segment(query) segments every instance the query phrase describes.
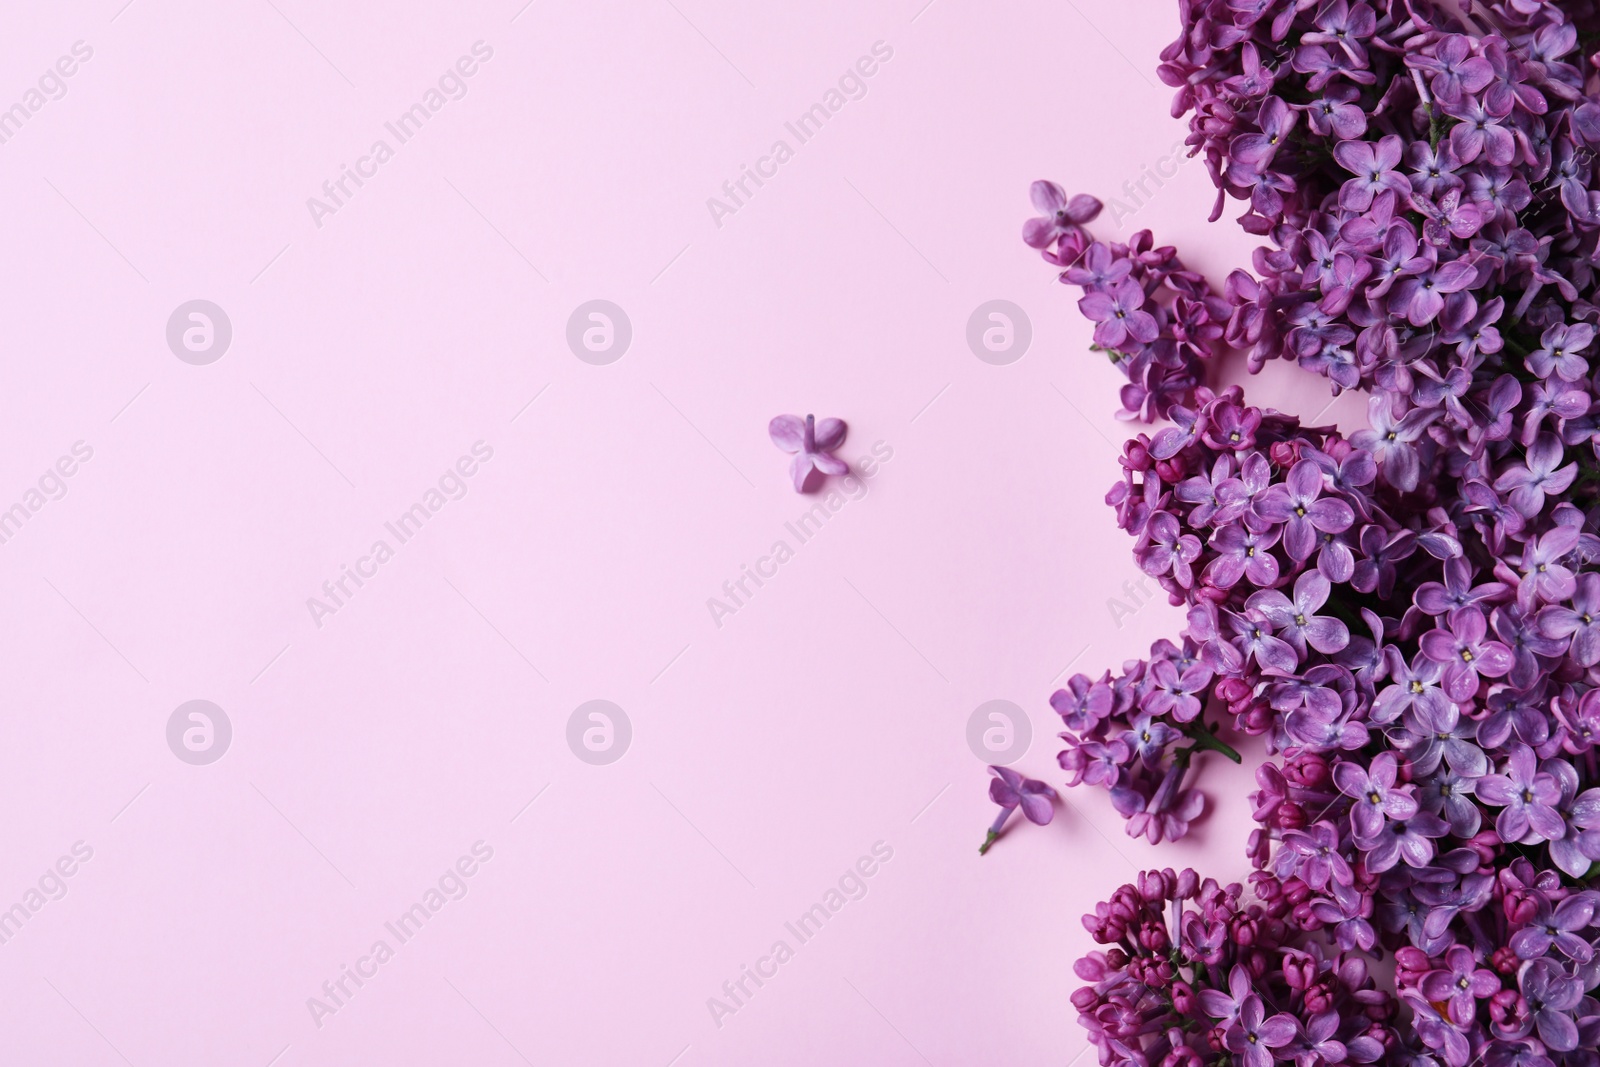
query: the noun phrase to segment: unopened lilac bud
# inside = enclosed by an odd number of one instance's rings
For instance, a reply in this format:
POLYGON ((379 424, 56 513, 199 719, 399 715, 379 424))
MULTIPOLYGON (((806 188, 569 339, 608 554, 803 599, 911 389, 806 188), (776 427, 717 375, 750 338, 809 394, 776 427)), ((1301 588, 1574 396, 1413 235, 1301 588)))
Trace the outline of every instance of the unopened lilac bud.
POLYGON ((1329 783, 1331 777, 1327 760, 1320 755, 1314 753, 1304 752, 1285 762, 1283 770, 1284 777, 1297 786, 1307 789, 1321 789, 1329 783))
POLYGON ((1253 701, 1242 711, 1235 709, 1235 726, 1241 732, 1251 736, 1258 736, 1267 732, 1271 727, 1275 719, 1274 713, 1268 704, 1262 701, 1253 701))
POLYGON ((1302 830, 1308 824, 1309 820, 1302 806, 1294 801, 1285 801, 1273 812, 1273 821, 1278 828, 1284 830, 1302 830))
POLYGON ((1199 1009, 1198 998, 1193 989, 1187 983, 1180 980, 1173 983, 1169 991, 1169 995, 1172 1001, 1174 1009, 1182 1016, 1194 1016, 1199 1009))
POLYGON ((1525 1031, 1528 1015, 1528 1005, 1518 990, 1504 989, 1491 996, 1489 1003, 1489 1011, 1492 1024, 1496 1031, 1504 1034, 1520 1036, 1525 1031))
POLYGON ((1296 955, 1286 957, 1283 963, 1283 971, 1286 982, 1290 988, 1303 991, 1309 988, 1314 980, 1317 972, 1316 960, 1307 955, 1297 953, 1296 955))
POLYGON ((1379 1043, 1383 1047, 1385 1054, 1379 1062, 1386 1060, 1388 1053, 1396 1049, 1398 1045, 1398 1037, 1391 1028, 1375 1023, 1368 1027, 1363 1036, 1368 1037, 1379 1043))
POLYGON ((1396 982, 1405 987, 1416 987, 1420 982, 1422 977, 1429 972, 1436 969, 1426 953, 1415 947, 1407 945, 1395 951, 1396 975, 1396 982))
POLYGON ((1250 880, 1252 890, 1257 899, 1270 904, 1285 899, 1283 883, 1277 876, 1268 871, 1258 871, 1251 875, 1250 880))
POLYGON ((1230 705, 1250 700, 1252 696, 1251 688, 1243 678, 1224 677, 1215 684, 1214 692, 1217 697, 1230 705))
POLYGON ((1142 948, 1154 953, 1165 953, 1170 946, 1170 940, 1164 923, 1148 922, 1140 926, 1137 942, 1142 948))
POLYGON ((1538 896, 1531 891, 1524 889, 1512 889, 1506 893, 1503 903, 1504 912, 1508 920, 1515 925, 1523 925, 1531 921, 1538 914, 1538 896))
POLYGON ((1142 473, 1150 470, 1154 461, 1150 458, 1147 447, 1148 442, 1144 435, 1140 435, 1140 439, 1127 442, 1121 462, 1126 469, 1142 473))
POLYGON ((1168 886, 1160 871, 1151 870, 1140 872, 1137 878, 1138 893, 1146 902, 1160 904, 1168 898, 1168 886))
POLYGON ((1172 1049, 1162 1061, 1160 1067, 1202 1067, 1203 1061, 1201 1055, 1186 1044, 1176 1043, 1172 1049))
POLYGON ((1264 831, 1258 829, 1252 831, 1247 840, 1246 854, 1253 866, 1260 867, 1264 866, 1270 854, 1271 839, 1264 831))
POLYGON ((1185 479, 1189 473, 1183 458, 1183 452, 1178 455, 1164 460, 1155 461, 1155 469, 1163 482, 1169 485, 1175 485, 1185 479))
POLYGON ((1480 866, 1490 866, 1501 849, 1498 836, 1491 828, 1482 831, 1466 842, 1466 846, 1472 849, 1478 854, 1480 866))
POLYGON ((1333 1008, 1336 1002, 1334 992, 1327 979, 1313 983, 1305 990, 1304 1001, 1307 1011, 1316 1014, 1320 1014, 1333 1008))

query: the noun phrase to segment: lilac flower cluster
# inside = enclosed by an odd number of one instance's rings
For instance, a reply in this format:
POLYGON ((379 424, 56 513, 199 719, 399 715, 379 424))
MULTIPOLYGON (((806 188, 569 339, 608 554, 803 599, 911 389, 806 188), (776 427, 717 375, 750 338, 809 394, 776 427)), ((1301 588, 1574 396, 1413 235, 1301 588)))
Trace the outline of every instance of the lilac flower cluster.
POLYGON ((1035 181, 1030 192, 1035 206, 1043 214, 1024 225, 1024 240, 1051 263, 1064 268, 1060 280, 1083 287, 1080 310, 1095 323, 1094 348, 1105 351, 1131 380, 1122 390, 1123 417, 1148 421, 1166 417, 1172 405, 1186 401, 1203 378, 1203 361, 1225 351, 1224 334, 1231 312, 1229 305, 1212 293, 1203 276, 1184 267, 1172 246, 1154 248, 1149 230, 1136 233, 1129 244, 1105 244, 1092 239, 1084 225, 1098 217, 1103 204, 1084 193, 1070 198, 1053 182, 1035 181))
POLYGON ((1195 1067, 1225 1063, 1248 1067, 1271 1067, 1280 1060, 1305 1067, 1323 1063, 1369 1064, 1383 1061, 1402 1043, 1394 1025, 1400 1013, 1397 997, 1376 985, 1361 954, 1311 943, 1298 948, 1291 918, 1295 903, 1283 883, 1265 871, 1251 880, 1257 903, 1245 903, 1242 885, 1221 886, 1189 869, 1177 874, 1170 870, 1145 872, 1083 918, 1094 940, 1111 948, 1093 952, 1075 964, 1076 975, 1092 983, 1072 994, 1081 1021, 1105 1062, 1153 1067, 1195 1067))
POLYGON ((1170 424, 1129 441, 1107 502, 1133 540, 1135 561, 1188 613, 1184 631, 1114 674, 1074 676, 1050 701, 1064 722, 1066 784, 1104 787, 1132 835, 1158 842, 1183 836, 1206 802, 1191 780, 1206 749, 1239 759, 1218 733, 1260 736, 1271 759, 1256 770, 1251 892, 1163 872, 1126 887, 1085 921, 1108 950, 1078 965, 1091 986, 1074 999, 1107 1066, 1403 1063, 1409 1067, 1600 1067, 1600 535, 1599 297, 1600 233, 1600 92, 1597 81, 1600 10, 1590 1, 1511 0, 1440 7, 1425 0, 1179 0, 1183 29, 1159 68, 1218 189, 1214 219, 1230 197, 1245 204, 1241 225, 1268 242, 1217 291, 1143 231, 1121 245, 1091 235, 1099 202, 1038 181, 1024 238, 1076 288, 1100 348, 1126 373, 1122 417, 1170 424), (1281 358, 1367 396, 1369 428, 1346 436, 1208 388, 1206 365, 1228 349, 1246 351, 1252 369, 1281 358), (1377 990, 1363 962, 1394 955, 1395 994, 1377 990))

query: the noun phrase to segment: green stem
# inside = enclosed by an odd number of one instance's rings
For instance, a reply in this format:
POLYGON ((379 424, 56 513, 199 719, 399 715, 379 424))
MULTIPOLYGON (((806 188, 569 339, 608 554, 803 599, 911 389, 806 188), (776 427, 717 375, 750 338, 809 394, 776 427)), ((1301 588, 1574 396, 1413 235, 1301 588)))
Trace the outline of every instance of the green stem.
POLYGON ((985 855, 994 842, 998 839, 1000 833, 992 829, 987 832, 986 840, 979 850, 980 856, 985 855))
POLYGON ((1242 757, 1235 749, 1223 742, 1208 728, 1196 721, 1185 726, 1182 733, 1195 742, 1195 747, 1217 752, 1237 764, 1242 764, 1242 757))
POLYGON ((1505 347, 1509 348, 1513 353, 1520 357, 1526 357, 1530 354, 1532 350, 1523 345, 1508 333, 1502 333, 1502 341, 1505 347))

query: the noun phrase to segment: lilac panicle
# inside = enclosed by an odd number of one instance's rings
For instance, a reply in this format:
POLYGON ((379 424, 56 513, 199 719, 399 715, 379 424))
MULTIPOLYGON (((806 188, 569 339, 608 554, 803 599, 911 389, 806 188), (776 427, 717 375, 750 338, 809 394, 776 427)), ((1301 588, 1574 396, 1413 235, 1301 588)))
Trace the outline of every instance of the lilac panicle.
POLYGON ((1178 0, 1181 29, 1157 68, 1216 189, 1213 220, 1234 200, 1242 227, 1262 242, 1247 266, 1211 281, 1144 230, 1119 242, 1092 232, 1104 206, 1121 219, 1129 206, 1037 182, 1025 238, 1076 292, 1098 349, 1124 374, 1120 416, 1136 426, 1107 499, 1136 563, 1186 615, 1183 631, 1112 673, 1073 676, 1050 700, 1063 720, 1065 782, 1105 789, 1130 834, 1157 844, 1184 836, 1207 805, 1199 782, 1209 753, 1239 759, 1230 739, 1259 737, 1249 890, 1184 873, 1147 871, 1084 919, 1101 948, 1078 962, 1075 1005, 1105 1067, 1326 1067, 1383 1063, 1416 1067, 1600 1067, 1600 294, 1600 53, 1600 5, 1593 0, 1502 0, 1445 6, 1433 0, 1178 0), (1217 388, 1209 369, 1229 350, 1243 351, 1253 372, 1278 359, 1325 378, 1331 393, 1365 392, 1368 427, 1346 435, 1246 401, 1243 388, 1217 388), (1393 957, 1393 986, 1376 984, 1367 962, 1393 957))

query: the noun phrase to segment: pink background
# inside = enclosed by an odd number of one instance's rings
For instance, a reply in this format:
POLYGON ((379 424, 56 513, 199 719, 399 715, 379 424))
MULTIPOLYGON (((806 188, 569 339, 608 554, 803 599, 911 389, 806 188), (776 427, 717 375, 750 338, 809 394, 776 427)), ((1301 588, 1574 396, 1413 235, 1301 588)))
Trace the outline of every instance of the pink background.
MULTIPOLYGON (((1116 623, 1106 603, 1139 575, 1101 497, 1117 473, 1117 381, 1051 270, 1018 240, 1033 177, 1113 196, 1183 134, 1152 68, 1177 19, 1169 4, 932 1, 741 4, 686 0, 311 4, 305 0, 77 0, 0 18, 0 108, 16 103, 79 40, 94 54, 0 149, 4 384, 0 391, 0 510, 13 505, 79 440, 94 453, 1 549, 0 910, 19 902, 79 840, 94 854, 0 949, 0 1025, 7 1062, 103 1065, 1070 1063, 1085 1046, 1067 998, 1087 939, 1077 917, 1142 866, 1194 864, 1240 876, 1249 771, 1204 765, 1215 811, 1186 842, 1157 851, 1127 838, 1103 795, 1072 792, 1050 828, 1017 825, 985 860, 974 852, 994 811, 965 731, 974 707, 1001 698, 1027 708, 1035 738, 1017 768, 1060 783, 1049 694, 1071 666, 1094 673, 1141 653, 1181 621, 1163 602, 1116 623), (812 541, 798 546, 784 529, 805 510, 765 429, 775 413, 846 418, 845 458, 894 453, 812 541), (494 458, 320 628, 306 605, 479 440, 494 458), (454 99, 319 228, 305 202, 358 158, 478 40, 494 51, 454 99), (964 340, 972 309, 996 297, 1019 303, 1032 318, 1032 348, 1007 367, 980 362, 964 340), (595 297, 625 308, 634 340, 612 365, 580 362, 564 340, 569 314, 595 297), (619 762, 591 767, 568 750, 567 718, 592 698, 625 708, 633 742, 619 762), (168 716, 194 698, 222 706, 234 737, 218 762, 191 767, 166 746, 168 716), (232 346, 209 366, 180 362, 164 339, 169 314, 196 297, 224 308, 232 346), (494 855, 408 944, 385 929, 481 839, 494 855), (879 841, 894 854, 808 944, 784 930, 879 841), (894 54, 807 145, 784 131, 880 40, 894 54), (781 137, 795 155, 719 227, 705 202, 781 137), (719 627, 705 603, 783 537, 796 554, 719 627), (782 938, 796 954, 719 1027, 706 1003, 782 938), (319 1027, 306 1002, 383 938, 395 955, 319 1027)), ((1108 236, 1148 225, 1216 279, 1249 256, 1245 234, 1203 222, 1213 194, 1193 161, 1108 236)), ((1251 397, 1315 415, 1325 392, 1281 367, 1251 397)))

